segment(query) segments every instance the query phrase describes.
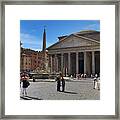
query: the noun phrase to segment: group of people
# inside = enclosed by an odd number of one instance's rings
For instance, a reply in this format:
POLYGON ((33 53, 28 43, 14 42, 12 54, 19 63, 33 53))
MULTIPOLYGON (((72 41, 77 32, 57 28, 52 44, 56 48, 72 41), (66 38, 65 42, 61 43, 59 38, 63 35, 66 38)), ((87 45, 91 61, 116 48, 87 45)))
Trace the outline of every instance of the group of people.
MULTIPOLYGON (((23 97, 24 96, 28 95, 27 94, 27 89, 30 84, 29 82, 29 78, 28 74, 23 73, 19 76, 21 77, 20 82, 20 86, 23 97)), ((60 92, 60 91, 63 92, 65 91, 65 80, 62 73, 59 73, 59 76, 58 74, 56 78, 57 84, 57 91, 60 92)), ((96 74, 93 76, 92 74, 91 77, 93 80, 93 88, 96 89, 100 90, 100 84, 99 80, 100 82, 100 77, 96 74)), ((85 78, 86 76, 85 74, 85 76, 83 75, 85 78)), ((34 78, 33 79, 34 81, 34 78)))
POLYGON ((26 91, 27 88, 30 84, 28 80, 29 80, 29 78, 28 74, 22 73, 21 72, 20 79, 21 77, 20 82, 20 86, 23 97, 24 96, 28 95, 27 94, 27 89, 26 91))
POLYGON ((87 76, 87 74, 83 74, 79 73, 81 74, 76 74, 76 78, 79 79, 86 78, 87 76))
MULTIPOLYGON (((79 74, 73 75, 76 76, 77 81, 78 80, 86 79, 87 77, 91 77, 91 78, 93 81, 93 89, 97 89, 100 90, 100 74, 92 74, 89 76, 86 75, 88 74, 80 74, 82 73, 79 74)), ((70 77, 72 78, 73 76, 71 75, 70 77)))
POLYGON ((60 93, 60 91, 64 92, 65 90, 65 79, 63 78, 63 74, 61 73, 56 77, 57 85, 57 91, 59 91, 60 93), (62 87, 62 88, 61 89, 61 87, 62 87))

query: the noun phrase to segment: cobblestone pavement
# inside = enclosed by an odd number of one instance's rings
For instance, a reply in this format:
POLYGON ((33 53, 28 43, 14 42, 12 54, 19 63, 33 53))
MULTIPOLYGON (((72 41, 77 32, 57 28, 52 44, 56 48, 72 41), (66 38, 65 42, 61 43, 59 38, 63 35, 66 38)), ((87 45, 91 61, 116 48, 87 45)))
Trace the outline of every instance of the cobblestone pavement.
POLYGON ((99 100, 100 98, 100 90, 94 89, 93 88, 93 81, 90 79, 86 79, 88 80, 71 81, 66 81, 65 90, 65 92, 57 92, 56 89, 56 83, 55 81, 49 82, 51 81, 43 82, 44 81, 40 82, 41 81, 37 82, 30 82, 30 86, 27 88, 27 92, 28 92, 26 97, 22 97, 22 96, 21 94, 21 99, 30 100, 99 100))

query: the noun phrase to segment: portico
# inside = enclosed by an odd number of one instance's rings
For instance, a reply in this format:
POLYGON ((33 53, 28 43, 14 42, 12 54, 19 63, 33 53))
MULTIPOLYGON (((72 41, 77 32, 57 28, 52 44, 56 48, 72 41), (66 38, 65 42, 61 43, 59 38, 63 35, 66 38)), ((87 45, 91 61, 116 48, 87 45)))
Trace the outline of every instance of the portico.
POLYGON ((99 51, 86 51, 84 52, 80 51, 78 52, 69 52, 56 54, 52 54, 50 55, 52 59, 51 62, 51 73, 55 73, 60 72, 60 71, 64 73, 64 75, 77 74, 89 74, 87 75, 98 73, 100 72, 100 68, 99 63, 100 65, 98 58, 99 60, 98 55, 99 57, 100 53, 99 51))

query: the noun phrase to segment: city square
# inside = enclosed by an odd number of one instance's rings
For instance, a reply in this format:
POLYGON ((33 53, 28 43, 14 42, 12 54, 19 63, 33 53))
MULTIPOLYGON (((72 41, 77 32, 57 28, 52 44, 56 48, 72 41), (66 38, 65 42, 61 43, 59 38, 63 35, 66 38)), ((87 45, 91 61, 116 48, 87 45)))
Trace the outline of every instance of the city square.
POLYGON ((21 93, 21 98, 19 99, 24 100, 100 100, 100 89, 99 91, 96 87, 96 89, 93 89, 93 79, 89 78, 85 78, 87 79, 79 80, 74 80, 66 81, 65 87, 65 91, 63 92, 59 92, 57 91, 56 82, 54 79, 48 80, 38 80, 35 82, 30 81, 30 85, 27 89, 27 96, 25 96, 23 97, 21 93))
POLYGON ((29 100, 86 100, 100 100, 100 88, 95 89, 95 85, 100 79, 100 31, 99 29, 100 25, 100 21, 98 20, 51 20, 53 21, 47 20, 43 20, 35 21, 33 20, 29 21, 25 20, 21 20, 21 25, 20 58, 20 74, 21 78, 20 82, 23 83, 23 87, 21 97, 20 99, 29 100), (36 34, 33 30, 33 27, 35 31, 39 30, 36 26, 40 24, 44 26, 44 27, 41 31, 42 38, 40 43, 39 39, 35 43, 34 39, 36 34), (88 29, 86 26, 92 25, 90 24, 95 24, 94 29, 88 29), (57 30, 53 32, 51 31, 54 26, 57 30), (39 49, 39 43, 41 44, 42 48, 39 49), (77 28, 79 23, 79 31, 77 28), (69 30, 67 27, 70 27, 70 32, 69 30), (81 29, 83 26, 85 30, 81 29), (29 26, 32 30, 27 27, 29 26), (29 84, 28 80, 30 82, 30 86, 29 84), (57 41, 55 40, 57 37, 57 41), (23 32, 26 31, 26 33, 23 32), (69 31, 69 33, 66 32, 69 31), (49 43, 49 45, 46 44, 49 43))

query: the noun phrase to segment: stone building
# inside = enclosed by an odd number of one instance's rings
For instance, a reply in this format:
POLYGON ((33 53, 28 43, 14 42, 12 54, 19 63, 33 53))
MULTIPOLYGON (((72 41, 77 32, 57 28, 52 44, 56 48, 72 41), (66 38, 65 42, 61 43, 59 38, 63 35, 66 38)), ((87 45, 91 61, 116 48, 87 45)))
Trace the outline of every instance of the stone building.
POLYGON ((81 74, 79 73, 88 75, 97 73, 98 75, 100 72, 100 33, 99 31, 87 30, 86 31, 82 31, 75 33, 69 35, 63 36, 58 37, 59 41, 47 48, 49 57, 49 64, 51 73, 62 72, 63 72, 64 75, 68 75, 81 74))
MULTIPOLYGON (((45 68, 44 63, 44 55, 42 51, 36 51, 29 49, 21 48, 21 52, 20 65, 20 70, 23 71, 33 71, 37 69, 42 70, 44 70, 44 66, 45 68)), ((46 50, 46 61, 48 61, 48 57, 47 52, 46 50)))
MULTIPOLYGON (((43 39, 43 50, 41 51, 37 51, 30 49, 26 49, 21 47, 20 56, 20 71, 26 71, 30 72, 28 71, 39 72, 37 73, 47 71, 49 70, 48 65, 48 60, 49 62, 48 57, 48 51, 46 49, 46 32, 44 28, 43 39)), ((19 44, 22 45, 22 43, 19 44)))

